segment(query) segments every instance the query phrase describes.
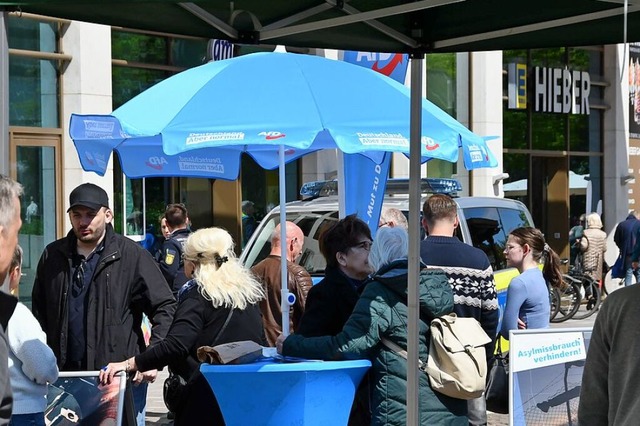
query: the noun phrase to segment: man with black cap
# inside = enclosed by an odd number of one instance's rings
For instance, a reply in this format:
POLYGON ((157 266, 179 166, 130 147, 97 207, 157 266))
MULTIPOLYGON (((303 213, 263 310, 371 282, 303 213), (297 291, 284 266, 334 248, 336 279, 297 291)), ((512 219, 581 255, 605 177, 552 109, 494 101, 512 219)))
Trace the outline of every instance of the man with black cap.
MULTIPOLYGON (((165 337, 173 318, 176 304, 170 289, 152 256, 138 244, 114 232, 112 224, 113 217, 106 192, 97 185, 86 183, 75 188, 70 195, 68 212, 72 227, 67 236, 48 245, 41 256, 37 269, 32 296, 32 310, 47 335, 47 343, 54 350, 61 371, 97 370, 111 362, 133 356, 145 350, 146 346, 141 326, 142 317, 145 313, 153 326, 151 332, 151 345, 165 337)), ((155 381, 157 370, 134 375, 133 397, 138 425, 144 425, 147 383, 155 381)))

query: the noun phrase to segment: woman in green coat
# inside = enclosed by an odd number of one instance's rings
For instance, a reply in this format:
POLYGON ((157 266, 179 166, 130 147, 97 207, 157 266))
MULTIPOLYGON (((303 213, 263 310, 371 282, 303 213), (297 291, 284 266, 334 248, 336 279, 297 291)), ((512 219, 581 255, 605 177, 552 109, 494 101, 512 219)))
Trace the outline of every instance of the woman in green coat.
MULTIPOLYGON (((277 343, 278 349, 282 355, 331 360, 366 358, 372 361, 371 387, 372 425, 406 425, 406 360, 382 344, 382 337, 390 340, 406 350, 407 344, 407 274, 408 236, 405 230, 395 227, 379 229, 369 256, 369 262, 377 271, 364 290, 343 330, 335 336, 327 336, 306 338, 300 335, 280 336, 277 343)), ((432 318, 453 312, 453 297, 452 290, 443 272, 436 270, 422 270, 419 279, 420 310, 419 335, 419 358, 425 362, 428 356, 429 324, 432 318)), ((427 375, 419 371, 419 394, 420 424, 468 426, 466 401, 452 398, 436 392, 431 389, 427 375)))

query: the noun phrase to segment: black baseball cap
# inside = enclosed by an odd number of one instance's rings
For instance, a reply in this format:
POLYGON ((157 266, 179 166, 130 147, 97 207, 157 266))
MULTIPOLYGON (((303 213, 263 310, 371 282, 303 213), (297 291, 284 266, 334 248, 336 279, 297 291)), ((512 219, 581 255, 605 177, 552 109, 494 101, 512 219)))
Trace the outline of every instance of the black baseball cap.
POLYGON ((102 207, 109 208, 109 202, 107 194, 103 189, 96 185, 91 183, 86 183, 78 186, 70 193, 69 200, 70 206, 67 212, 71 210, 73 207, 82 206, 98 211, 102 207))

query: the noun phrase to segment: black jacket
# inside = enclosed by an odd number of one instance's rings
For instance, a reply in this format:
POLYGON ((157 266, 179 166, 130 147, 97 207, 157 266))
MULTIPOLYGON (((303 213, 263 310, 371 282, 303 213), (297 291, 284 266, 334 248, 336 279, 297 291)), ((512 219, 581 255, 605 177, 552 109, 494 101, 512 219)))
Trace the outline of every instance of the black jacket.
POLYGON ((344 274, 338 268, 326 267, 325 272, 325 278, 310 289, 306 299, 305 311, 295 332, 306 337, 313 337, 338 334, 350 316, 360 295, 354 286, 344 274))
MULTIPOLYGON (((155 261, 148 252, 136 243, 114 232, 112 226, 107 224, 104 246, 90 286, 87 306, 85 310, 86 320, 87 370, 97 370, 110 362, 118 362, 146 350, 141 324, 143 312, 148 316, 152 325, 151 345, 164 338, 170 326, 176 306, 175 300, 155 261)), ((54 350, 60 368, 64 367, 66 360, 68 324, 68 294, 71 281, 71 263, 76 244, 76 238, 72 230, 67 236, 48 245, 45 249, 38 264, 32 295, 32 310, 47 336, 47 343, 54 350)))
POLYGON ((184 262, 182 258, 184 244, 191 233, 187 228, 174 231, 169 238, 164 241, 158 260, 161 271, 175 295, 188 280, 184 272, 184 262))
POLYGON ((135 359, 137 367, 142 370, 158 368, 168 365, 172 370, 190 382, 184 391, 186 396, 184 405, 176 410, 175 425, 195 425, 204 426, 223 425, 224 423, 219 407, 211 389, 203 375, 199 373, 199 362, 197 358, 197 349, 202 346, 210 346, 237 341, 251 340, 265 347, 266 343, 259 305, 249 305, 243 310, 235 309, 225 329, 218 335, 229 314, 229 308, 214 308, 211 301, 205 299, 197 285, 188 290, 186 294, 181 295, 174 321, 165 339, 159 344, 149 348, 145 353, 138 355, 135 359))

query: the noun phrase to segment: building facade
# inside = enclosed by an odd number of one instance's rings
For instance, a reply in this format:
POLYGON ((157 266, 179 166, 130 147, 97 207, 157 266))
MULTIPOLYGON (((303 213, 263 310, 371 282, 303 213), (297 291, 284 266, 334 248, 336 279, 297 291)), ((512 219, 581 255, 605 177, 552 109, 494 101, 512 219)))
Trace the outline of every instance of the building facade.
MULTIPOLYGON (((167 178, 128 180, 122 175, 118 160, 112 157, 105 177, 83 171, 68 132, 70 114, 107 114, 151 85, 185 69, 204 63, 221 51, 208 40, 157 33, 149 33, 29 15, 5 14, 0 21, 0 55, 10 58, 0 64, 0 88, 3 94, 0 104, 0 172, 9 174, 25 185, 21 242, 26 254, 21 298, 29 302, 35 266, 44 246, 71 230, 65 212, 69 192, 81 182, 95 182, 108 191, 115 213, 117 230, 140 240, 150 226, 155 226, 167 203, 180 202, 187 204, 194 227, 224 226, 240 241, 240 205, 246 198, 256 203, 258 218, 278 203, 278 171, 263 171, 248 157, 243 159, 240 179, 236 182, 209 179, 167 178), (134 219, 138 211, 145 211, 146 223, 142 225, 134 219)), ((624 45, 577 48, 427 55, 425 71, 425 96, 478 134, 498 137, 488 143, 499 162, 498 168, 466 171, 462 165, 431 161, 423 166, 423 176, 457 177, 463 183, 463 196, 506 196, 519 199, 529 207, 536 223, 556 250, 568 257, 567 235, 573 219, 587 211, 601 211, 608 234, 636 203, 635 173, 640 173, 640 130, 634 130, 640 121, 640 90, 636 91, 635 69, 640 83, 640 54, 626 53, 624 45)), ((287 166, 287 200, 296 199, 299 186, 305 182, 336 177, 336 151, 315 153, 287 166)), ((403 155, 395 155, 391 169, 392 177, 408 177, 408 161, 403 155)), ((339 51, 315 51, 304 52, 339 59, 339 51)), ((236 47, 236 55, 256 50, 236 47)))

